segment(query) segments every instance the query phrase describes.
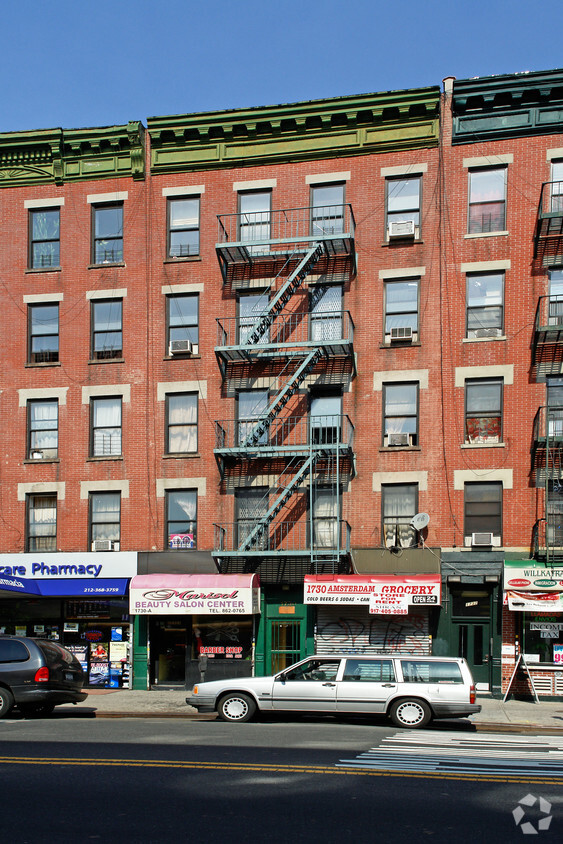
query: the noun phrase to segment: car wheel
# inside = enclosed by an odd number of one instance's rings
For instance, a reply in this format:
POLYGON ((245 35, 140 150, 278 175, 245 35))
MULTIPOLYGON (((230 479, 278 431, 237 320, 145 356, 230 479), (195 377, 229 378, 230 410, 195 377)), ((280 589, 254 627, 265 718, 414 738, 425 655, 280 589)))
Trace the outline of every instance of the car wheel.
POLYGON ((393 703, 389 713, 392 721, 397 727, 417 728, 421 728, 427 725, 431 719, 432 715, 430 708, 423 700, 417 699, 403 699, 393 703))
POLYGON ((231 693, 221 698, 218 707, 218 713, 221 720, 232 722, 245 722, 251 719, 254 715, 256 711, 256 705, 253 699, 248 695, 241 693, 231 693))
POLYGON ((3 687, 0 687, 0 718, 4 717, 9 713, 12 708, 14 704, 14 700, 13 696, 9 690, 3 687))
POLYGON ((26 718, 34 718, 48 716, 54 711, 55 705, 53 704, 45 703, 39 704, 20 704, 18 707, 22 715, 26 718))

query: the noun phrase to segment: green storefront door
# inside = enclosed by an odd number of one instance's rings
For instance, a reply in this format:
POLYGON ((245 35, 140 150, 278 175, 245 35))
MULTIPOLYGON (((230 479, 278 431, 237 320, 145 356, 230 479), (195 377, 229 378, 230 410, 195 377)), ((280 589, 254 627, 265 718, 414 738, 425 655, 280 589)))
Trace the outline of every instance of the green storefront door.
POLYGON ((295 590, 294 596, 289 592, 284 594, 276 590, 276 592, 268 594, 264 598, 257 645, 256 674, 261 675, 268 675, 282 670, 286 667, 304 658, 313 651, 313 638, 308 621, 308 609, 302 602, 302 591, 295 590), (295 601, 290 600, 295 597, 295 601))
POLYGON ((469 586, 458 589, 452 589, 452 629, 454 644, 457 650, 456 655, 467 660, 478 689, 485 691, 491 689, 492 654, 491 631, 492 603, 492 589, 480 585, 473 587, 469 586))

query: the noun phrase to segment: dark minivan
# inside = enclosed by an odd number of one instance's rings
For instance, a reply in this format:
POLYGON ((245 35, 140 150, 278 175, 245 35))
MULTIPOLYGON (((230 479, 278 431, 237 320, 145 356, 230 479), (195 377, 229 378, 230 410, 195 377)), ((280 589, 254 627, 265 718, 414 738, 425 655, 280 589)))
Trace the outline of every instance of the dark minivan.
POLYGON ((51 713, 57 704, 76 703, 86 699, 87 693, 82 691, 84 675, 80 664, 73 654, 53 641, 44 639, 0 635, 0 718, 6 716, 16 704, 23 716, 45 715, 51 713))

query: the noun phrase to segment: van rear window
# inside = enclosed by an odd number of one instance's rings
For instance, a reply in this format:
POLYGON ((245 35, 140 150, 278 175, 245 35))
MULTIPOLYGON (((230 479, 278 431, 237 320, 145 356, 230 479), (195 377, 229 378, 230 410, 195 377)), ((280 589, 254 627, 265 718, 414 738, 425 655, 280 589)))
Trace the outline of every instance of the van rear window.
POLYGON ((36 640, 36 643, 45 656, 46 661, 49 666, 54 666, 59 665, 63 662, 70 664, 73 660, 72 654, 67 651, 55 643, 47 640, 36 640))
POLYGON ((463 681, 459 664, 455 662, 418 660, 401 660, 401 663, 404 681, 414 683, 421 682, 428 683, 461 684, 463 681))

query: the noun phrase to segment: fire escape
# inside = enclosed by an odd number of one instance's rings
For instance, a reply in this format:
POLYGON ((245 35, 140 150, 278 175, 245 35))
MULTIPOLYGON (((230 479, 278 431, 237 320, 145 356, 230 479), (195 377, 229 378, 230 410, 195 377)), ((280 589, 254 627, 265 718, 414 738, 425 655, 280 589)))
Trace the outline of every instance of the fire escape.
POLYGON ((542 266, 563 267, 563 181, 553 181, 542 184, 534 242, 534 258, 540 261, 542 266))
POLYGON ((250 494, 252 502, 228 524, 215 524, 214 560, 221 573, 259 572, 263 583, 299 582, 306 573, 338 573, 350 569, 350 526, 340 518, 342 493, 354 473, 353 426, 349 418, 331 406, 326 414, 314 415, 308 409, 309 387, 316 382, 339 386, 354 376, 353 321, 334 292, 348 290, 355 273, 354 220, 349 204, 220 216, 217 249, 226 299, 251 295, 258 304, 255 309, 233 318, 218 318, 217 356, 226 396, 235 396, 248 387, 267 385, 255 407, 241 416, 240 403, 237 418, 217 421, 215 454, 225 494, 250 494))

